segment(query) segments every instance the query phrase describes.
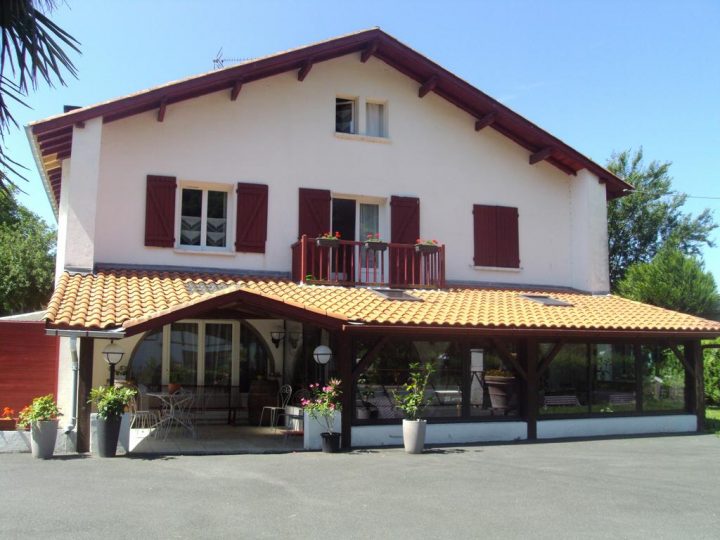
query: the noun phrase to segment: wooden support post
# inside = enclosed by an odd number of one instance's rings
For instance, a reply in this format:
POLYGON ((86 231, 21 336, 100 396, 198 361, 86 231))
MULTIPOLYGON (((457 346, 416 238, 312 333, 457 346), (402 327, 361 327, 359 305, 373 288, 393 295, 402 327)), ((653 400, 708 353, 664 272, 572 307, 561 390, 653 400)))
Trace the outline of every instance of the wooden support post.
POLYGON ((342 383, 342 399, 341 445, 343 449, 349 449, 352 445, 351 433, 354 402, 354 387, 352 357, 352 342, 350 337, 344 332, 337 333, 338 361, 338 369, 342 383))
POLYGON ((692 379, 693 385, 693 392, 695 412, 697 416, 697 432, 703 432, 705 428, 705 406, 704 383, 704 371, 703 356, 700 341, 689 341, 684 344, 684 352, 687 363, 694 367, 694 371, 692 379))
POLYGON ((538 391, 538 375, 537 371, 539 360, 539 343, 534 339, 527 339, 520 343, 520 351, 523 356, 527 375, 525 387, 525 416, 527 424, 527 440, 537 440, 538 391))
POLYGON ((308 59, 302 66, 299 70, 297 75, 298 81, 302 82, 306 78, 310 71, 313 65, 313 63, 312 59, 308 59))
POLYGON ((369 58, 375 54, 379 46, 379 41, 374 39, 368 46, 361 54, 361 62, 366 63, 369 59, 369 58))
POLYGON ((532 165, 545 160, 552 156, 554 148, 550 146, 541 149, 534 153, 530 155, 529 160, 529 164, 532 165))
POLYGON ((495 122, 496 118, 496 115, 493 111, 481 117, 476 120, 475 125, 475 131, 479 131, 495 122))
POLYGON ((241 90, 243 83, 240 79, 234 83, 234 84, 231 91, 231 101, 235 101, 237 98, 241 90))
POLYGON ((90 420, 91 406, 88 402, 90 391, 92 387, 93 371, 93 358, 94 340, 91 338, 80 338, 79 365, 78 398, 77 427, 76 449, 80 453, 90 452, 90 420))
POLYGON ((438 76, 434 75, 424 82, 419 89, 418 94, 419 98, 423 98, 426 95, 431 91, 434 90, 437 85, 438 81, 438 76))

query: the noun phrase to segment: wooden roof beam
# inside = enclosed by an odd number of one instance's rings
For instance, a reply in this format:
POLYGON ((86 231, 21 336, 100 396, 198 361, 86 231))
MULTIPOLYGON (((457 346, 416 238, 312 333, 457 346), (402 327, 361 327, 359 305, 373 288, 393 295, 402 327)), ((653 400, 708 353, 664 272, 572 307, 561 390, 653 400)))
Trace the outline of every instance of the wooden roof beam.
POLYGON ((298 81, 302 82, 306 78, 310 71, 313 65, 313 61, 312 59, 308 59, 303 65, 298 72, 298 81))
POLYGON ((541 149, 530 155, 529 160, 529 164, 532 165, 545 160, 552 156, 554 151, 554 147, 548 146, 541 149))
POLYGON ((376 53, 379 46, 379 40, 375 40, 370 43, 366 49, 364 49, 361 55, 361 62, 366 63, 369 59, 372 56, 376 53))
POLYGON ((159 109, 157 115, 157 121, 159 122, 163 122, 164 120, 167 104, 167 98, 163 98, 160 102, 159 109))
POLYGON ((490 112, 477 119, 475 123, 475 131, 479 131, 486 127, 487 127, 494 123, 496 119, 496 112, 490 112))
POLYGON ((423 98, 426 95, 431 91, 434 90, 437 85, 438 81, 437 75, 434 75, 424 82, 421 86, 418 93, 419 98, 423 98))
POLYGON ((230 96, 231 101, 235 101, 237 98, 241 90, 243 83, 240 79, 233 84, 233 85, 230 96))

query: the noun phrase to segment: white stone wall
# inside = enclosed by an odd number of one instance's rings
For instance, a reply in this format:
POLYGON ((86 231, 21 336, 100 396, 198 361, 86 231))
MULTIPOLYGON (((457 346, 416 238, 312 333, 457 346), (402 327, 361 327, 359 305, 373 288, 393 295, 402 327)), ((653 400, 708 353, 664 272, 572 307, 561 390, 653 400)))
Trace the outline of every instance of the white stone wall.
MULTIPOLYGON (((525 421, 511 421, 507 422, 481 422, 437 424, 427 424, 426 444, 457 444, 481 442, 524 440, 527 436, 527 429, 525 421)), ((352 443, 354 447, 395 446, 403 445, 402 425, 358 426, 352 426, 352 443)))
POLYGON ((692 432, 696 431, 698 418, 694 415, 663 415, 661 416, 626 417, 609 418, 575 419, 541 420, 537 422, 537 435, 539 439, 546 439, 572 437, 580 437, 660 433, 669 433, 692 432))

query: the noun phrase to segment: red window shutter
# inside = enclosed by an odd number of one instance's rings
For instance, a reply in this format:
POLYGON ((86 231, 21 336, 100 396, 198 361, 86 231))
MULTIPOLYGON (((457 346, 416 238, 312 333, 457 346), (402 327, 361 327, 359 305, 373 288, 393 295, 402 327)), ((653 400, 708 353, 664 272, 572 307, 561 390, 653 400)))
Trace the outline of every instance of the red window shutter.
POLYGON ((164 247, 173 247, 175 242, 174 233, 175 229, 176 177, 147 175, 146 189, 145 246, 164 247))
POLYGON ((420 237, 420 202, 418 198, 410 197, 391 196, 391 242, 396 243, 403 243, 414 244, 416 240, 420 237))
POLYGON ((331 224, 330 220, 331 208, 331 194, 329 190, 310 189, 306 188, 299 188, 299 227, 298 238, 305 234, 309 237, 316 237, 326 232, 330 231, 331 224))
POLYGON ((474 265, 479 266, 489 266, 515 268, 519 267, 518 208, 511 207, 480 205, 474 205, 473 209, 474 227, 474 265))
POLYGON ((236 251, 241 252, 264 253, 267 237, 268 204, 268 186, 261 184, 238 183, 237 188, 236 235, 235 247, 236 251))
POLYGON ((518 208, 498 206, 497 211, 497 266, 509 268, 519 268, 520 264, 519 255, 518 208))

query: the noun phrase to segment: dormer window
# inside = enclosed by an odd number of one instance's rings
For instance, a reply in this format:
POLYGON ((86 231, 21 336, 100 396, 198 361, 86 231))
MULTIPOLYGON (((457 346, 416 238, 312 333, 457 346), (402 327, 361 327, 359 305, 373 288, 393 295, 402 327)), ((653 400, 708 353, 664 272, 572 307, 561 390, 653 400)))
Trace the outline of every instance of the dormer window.
POLYGON ((339 133, 356 133, 357 124, 356 119, 357 111, 357 105, 356 100, 338 97, 336 100, 336 123, 335 130, 339 133))

